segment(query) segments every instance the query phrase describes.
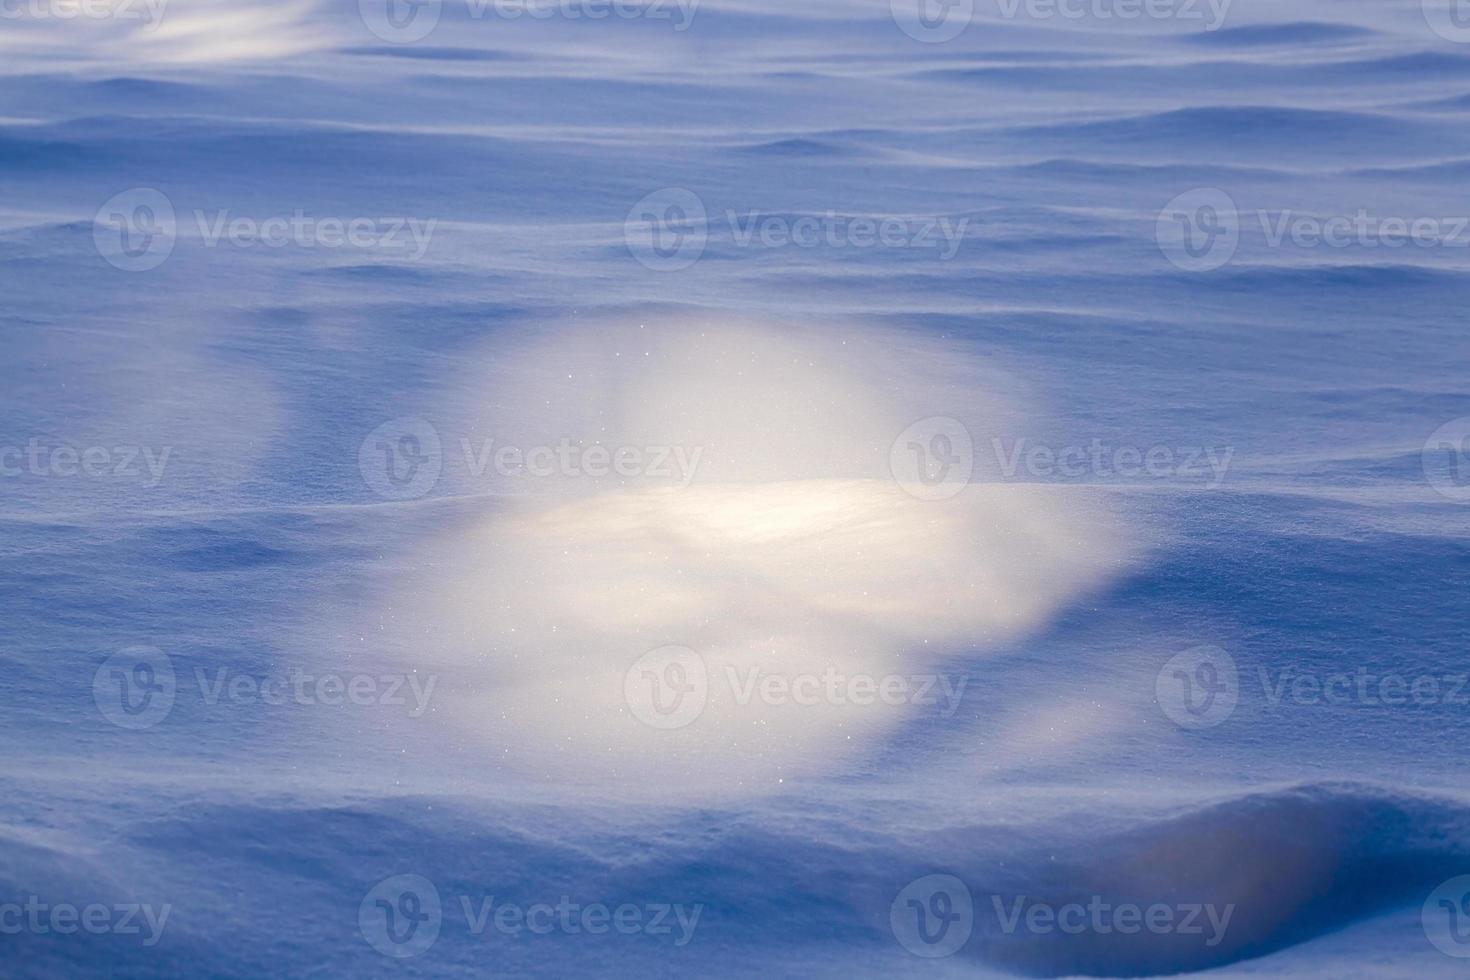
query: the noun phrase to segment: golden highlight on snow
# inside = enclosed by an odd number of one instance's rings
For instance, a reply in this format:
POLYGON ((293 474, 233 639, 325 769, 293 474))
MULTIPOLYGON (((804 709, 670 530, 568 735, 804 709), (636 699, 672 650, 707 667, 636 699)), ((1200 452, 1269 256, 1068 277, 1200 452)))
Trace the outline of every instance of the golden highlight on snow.
POLYGON ((875 748, 875 738, 916 717, 960 713, 986 652, 1033 629, 1106 576, 1118 550, 1119 530, 1082 493, 1062 488, 961 482, 934 498, 935 480, 915 482, 904 459, 909 452, 951 454, 937 464, 969 473, 956 439, 910 445, 915 423, 933 416, 959 421, 977 439, 1018 411, 1005 405, 1004 382, 956 345, 873 329, 813 334, 771 326, 683 323, 608 326, 560 331, 495 358, 489 406, 461 405, 475 428, 521 446, 564 437, 610 446, 677 446, 699 451, 693 479, 545 477, 517 497, 488 499, 483 516, 426 548, 423 574, 393 600, 395 627, 411 632, 416 666, 440 675, 435 714, 458 738, 479 741, 495 764, 538 778, 673 795, 765 791, 788 779, 841 770, 875 748))

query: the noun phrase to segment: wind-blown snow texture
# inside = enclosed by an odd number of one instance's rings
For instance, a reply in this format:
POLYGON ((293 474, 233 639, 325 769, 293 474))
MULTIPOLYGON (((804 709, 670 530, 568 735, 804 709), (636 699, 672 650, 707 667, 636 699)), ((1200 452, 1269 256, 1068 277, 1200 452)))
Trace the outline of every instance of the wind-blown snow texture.
MULTIPOLYGON (((1470 686, 1464 689, 1470 573, 1470 424, 1430 437, 1470 413, 1470 230, 1470 52, 1438 5, 1237 1, 1215 31, 1188 19, 1035 17, 983 0, 962 34, 934 44, 907 35, 884 3, 714 0, 658 18, 476 17, 454 0, 422 41, 373 36, 355 4, 173 2, 158 26, 31 16, 0 21, 0 407, 0 974, 6 977, 733 976, 1463 976, 1470 909, 1432 896, 1470 868, 1470 686), (971 425, 979 479, 1066 485, 1068 528, 1055 553, 1109 569, 1096 581, 1019 553, 966 572, 963 543, 935 548, 945 567, 990 583, 1045 570, 1045 617, 938 631, 920 664, 966 684, 956 711, 907 710, 898 723, 841 733, 841 754, 793 729, 776 776, 724 744, 688 791, 689 766, 609 755, 607 780, 568 779, 551 714, 507 730, 490 683, 483 733, 439 720, 458 677, 424 641, 458 629, 443 597, 474 605, 470 563, 516 578, 461 530, 500 519, 507 489, 468 480, 460 447, 561 410, 546 393, 644 353, 628 329, 753 322, 799 346, 793 398, 848 344, 876 343, 872 393, 971 425), (209 242, 217 220, 297 215, 437 222, 424 246, 209 242), (1011 926, 1004 916, 1018 901, 1233 909, 1223 935, 1011 926), (385 421, 425 418, 443 439, 443 479, 406 501, 363 477, 364 439, 385 421), (563 901, 700 909, 690 928, 497 929, 494 909, 563 901), (293 673, 402 682, 403 707, 260 698, 250 684, 293 673), (944 958, 896 922, 933 905, 935 874, 959 879, 974 904, 966 942, 944 958), (1204 646, 1212 667, 1236 667, 1229 715, 1192 716, 1171 701, 1172 657, 1204 646), (1020 438, 1030 447, 1168 448, 1157 474, 1007 462, 1020 438), (138 187, 161 193, 178 221, 168 255, 119 253, 114 214, 138 217, 138 187), (167 716, 128 715, 107 698, 164 655, 177 680, 167 716), (405 913, 401 874, 433 883, 437 940, 394 944, 384 908, 405 913), (749 235, 752 212, 777 231, 809 216, 834 239, 808 248, 749 235), (1336 247, 1282 228, 1363 212, 1369 228, 1336 247), (861 244, 855 217, 898 218, 894 243, 861 244), (104 907, 97 929, 67 928, 50 909, 104 907), (51 450, 105 451, 89 477, 51 450), (639 215, 673 218, 652 252, 639 215), (602 329, 624 332, 616 352, 582 342, 602 329), (567 358, 514 353, 568 338, 567 358)), ((622 533, 582 505, 596 544, 566 563, 584 596, 545 604, 590 637, 646 599, 614 591, 629 554, 651 562, 671 516, 622 533)), ((864 555, 861 508, 844 516, 843 579, 925 541, 918 517, 864 555)), ((879 595, 853 630, 866 658, 929 635, 879 595)), ((782 540, 745 567, 785 576, 823 544, 782 540)), ((809 446, 810 418, 746 432, 809 446)), ((760 614, 826 636, 801 607, 772 602, 760 614)), ((863 430, 855 440, 884 460, 898 432, 863 430)), ((718 555, 701 554, 704 595, 718 595, 718 555)), ((798 477, 871 477, 798 460, 798 477)), ((626 413, 641 390, 593 387, 626 413)), ((558 660, 579 698, 602 690, 558 660)))

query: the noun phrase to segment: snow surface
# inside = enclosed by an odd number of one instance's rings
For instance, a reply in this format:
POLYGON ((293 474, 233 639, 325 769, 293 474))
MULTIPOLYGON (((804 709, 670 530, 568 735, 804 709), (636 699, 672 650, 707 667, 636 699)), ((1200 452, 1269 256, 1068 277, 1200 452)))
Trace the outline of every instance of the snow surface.
POLYGON ((1439 5, 1236 0, 1218 31, 1185 21, 1031 18, 985 0, 957 38, 926 44, 900 31, 886 2, 703 0, 691 18, 505 18, 446 0, 433 34, 413 44, 373 36, 372 3, 172 0, 158 25, 31 16, 0 21, 0 450, 43 446, 45 465, 0 475, 0 977, 732 976, 1463 976, 1467 964, 1433 944, 1440 885, 1470 872, 1470 687, 1449 696, 1467 661, 1470 515, 1470 436, 1470 265, 1454 241, 1332 246, 1272 237, 1283 216, 1431 219, 1452 239, 1470 163, 1470 48, 1430 28, 1450 22, 1439 5), (746 670, 942 677, 962 693, 956 705, 743 705, 724 687, 686 728, 643 725, 624 681, 637 657, 668 644, 695 650, 716 679, 746 670), (506 475, 474 466, 483 445, 554 446, 560 441, 700 450, 690 478, 506 475), (1007 931, 992 905, 1028 902, 1232 907, 1224 934, 1007 931), (692 933, 474 930, 473 912, 493 902, 700 907, 692 933), (366 247, 209 241, 217 218, 258 220, 413 218, 429 239, 366 247), (973 484, 945 500, 894 476, 893 449, 909 424, 958 419, 973 439, 973 484), (923 958, 894 923, 905 889, 936 874, 960 880, 975 902, 971 933, 952 956, 923 958), (375 888, 418 875, 442 900, 433 943, 383 955, 375 888), (31 897, 51 905, 169 908, 161 934, 34 928, 4 910, 31 897), (1237 669, 1229 716, 1179 723, 1168 693, 1180 655, 1237 669), (1168 449, 1167 473, 1008 465, 1024 446, 1168 449), (405 704, 259 696, 254 685, 293 674, 399 683, 405 704), (1184 253, 1169 229, 1223 191, 1240 218, 1234 255, 1184 253), (162 195, 175 214, 166 256, 124 253, 113 215, 139 216, 140 188, 162 195), (1434 680, 1432 698, 1320 697, 1290 682, 1344 675, 1434 680), (110 699, 141 663, 173 670, 173 700, 162 717, 126 714, 110 699), (387 484, 374 452, 408 433, 438 442, 432 481, 387 484), (748 237, 752 213, 779 228, 812 216, 839 237, 809 248, 748 237), (862 217, 927 235, 935 246, 856 244, 862 217), (66 475, 51 449, 106 450, 104 475, 66 475))

